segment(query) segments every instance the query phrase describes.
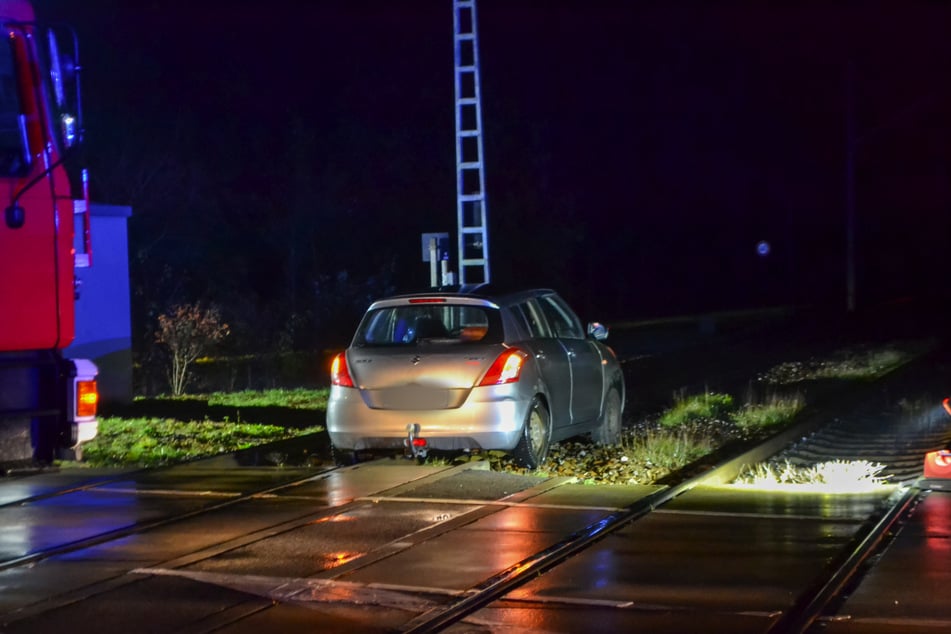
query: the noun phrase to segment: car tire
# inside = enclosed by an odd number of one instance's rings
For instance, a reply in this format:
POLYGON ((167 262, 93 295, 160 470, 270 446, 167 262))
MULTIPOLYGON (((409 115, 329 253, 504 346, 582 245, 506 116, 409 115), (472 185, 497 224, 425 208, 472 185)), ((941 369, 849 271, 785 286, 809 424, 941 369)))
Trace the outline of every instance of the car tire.
POLYGON ((612 387, 609 390, 604 403, 604 411, 598 428, 592 432, 592 439, 597 443, 604 445, 614 445, 619 443, 621 438, 622 415, 620 394, 617 388, 612 387))
POLYGON ((520 440, 513 453, 516 462, 522 467, 533 470, 539 467, 547 457, 550 446, 551 430, 551 421, 548 409, 542 400, 537 395, 532 402, 524 423, 520 440))

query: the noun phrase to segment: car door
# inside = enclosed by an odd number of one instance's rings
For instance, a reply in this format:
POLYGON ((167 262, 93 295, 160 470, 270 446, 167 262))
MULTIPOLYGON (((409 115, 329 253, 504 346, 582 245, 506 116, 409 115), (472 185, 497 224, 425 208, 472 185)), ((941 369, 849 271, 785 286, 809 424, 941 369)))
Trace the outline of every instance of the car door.
POLYGON ((589 422, 595 420, 600 414, 603 391, 603 368, 601 355, 595 343, 587 337, 579 319, 566 303, 558 295, 548 295, 538 298, 538 302, 555 336, 566 352, 570 370, 570 410, 573 423, 589 422))
POLYGON ((514 310, 523 320, 523 324, 531 338, 522 344, 531 350, 536 362, 541 376, 547 388, 547 394, 553 427, 563 427, 571 424, 571 370, 566 350, 551 331, 540 306, 532 299, 516 306, 514 310))

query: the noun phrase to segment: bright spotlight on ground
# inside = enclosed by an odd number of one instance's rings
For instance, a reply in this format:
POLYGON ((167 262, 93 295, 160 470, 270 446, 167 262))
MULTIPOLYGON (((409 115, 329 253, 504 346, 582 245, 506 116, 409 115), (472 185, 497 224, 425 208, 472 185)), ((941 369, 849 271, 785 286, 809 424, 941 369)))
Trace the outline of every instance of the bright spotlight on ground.
POLYGON ((810 466, 793 465, 787 461, 783 464, 762 464, 749 469, 736 480, 735 485, 764 491, 786 491, 817 492, 830 494, 850 494, 883 491, 892 486, 880 474, 885 469, 883 465, 862 460, 856 461, 835 460, 810 466))

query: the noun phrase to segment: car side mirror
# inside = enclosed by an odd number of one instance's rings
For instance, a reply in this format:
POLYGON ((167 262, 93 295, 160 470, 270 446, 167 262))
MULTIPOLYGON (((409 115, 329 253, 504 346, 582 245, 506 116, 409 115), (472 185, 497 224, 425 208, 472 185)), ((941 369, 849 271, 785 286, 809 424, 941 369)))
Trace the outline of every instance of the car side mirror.
POLYGON ((598 322, 590 322, 587 326, 587 332, 589 336, 599 341, 606 340, 609 334, 609 330, 608 327, 598 322))

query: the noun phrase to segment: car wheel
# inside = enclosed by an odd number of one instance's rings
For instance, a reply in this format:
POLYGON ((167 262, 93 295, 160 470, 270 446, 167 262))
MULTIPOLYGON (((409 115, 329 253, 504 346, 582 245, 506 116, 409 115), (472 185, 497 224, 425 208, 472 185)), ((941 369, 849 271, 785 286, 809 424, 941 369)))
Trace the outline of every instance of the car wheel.
POLYGON ((611 388, 608 393, 604 405, 604 412, 599 427, 592 432, 592 437, 595 442, 606 445, 612 445, 620 443, 622 418, 620 394, 616 388, 611 388))
POLYGON ((514 458, 518 464, 528 469, 535 469, 545 461, 549 450, 550 442, 550 416, 547 408, 543 402, 536 396, 533 400, 523 427, 521 438, 513 453, 514 458))

